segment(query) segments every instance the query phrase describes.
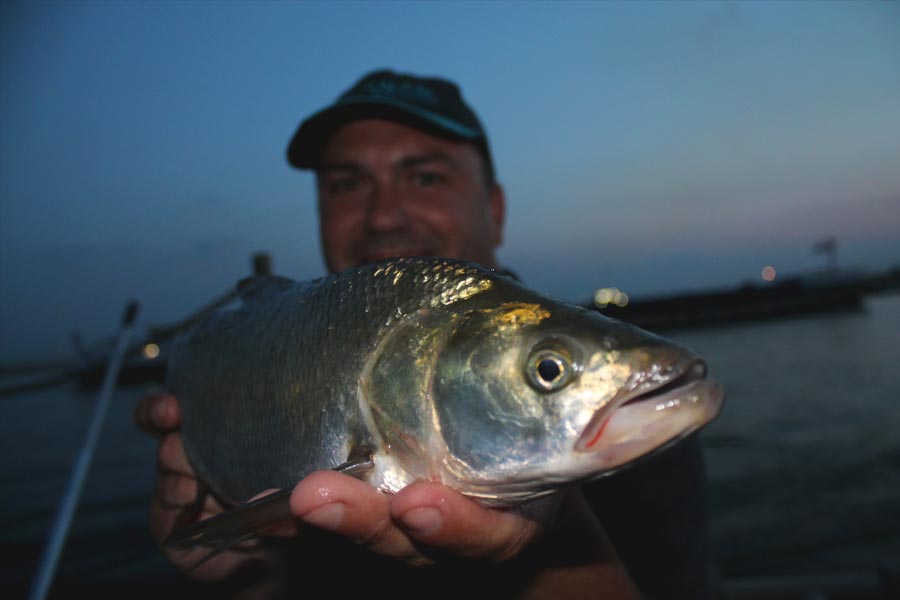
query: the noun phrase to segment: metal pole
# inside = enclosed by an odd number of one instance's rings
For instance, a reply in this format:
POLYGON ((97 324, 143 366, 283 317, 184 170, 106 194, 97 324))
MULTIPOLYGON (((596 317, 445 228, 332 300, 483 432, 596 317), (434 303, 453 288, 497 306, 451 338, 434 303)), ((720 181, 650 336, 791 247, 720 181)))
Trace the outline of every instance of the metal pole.
POLYGON ((53 579, 59 558, 65 542, 91 461, 96 444, 129 342, 138 310, 138 304, 134 301, 129 301, 124 312, 117 343, 108 363, 100 393, 83 447, 78 456, 68 486, 61 504, 49 539, 45 547, 29 596, 30 600, 41 600, 46 597, 53 579))

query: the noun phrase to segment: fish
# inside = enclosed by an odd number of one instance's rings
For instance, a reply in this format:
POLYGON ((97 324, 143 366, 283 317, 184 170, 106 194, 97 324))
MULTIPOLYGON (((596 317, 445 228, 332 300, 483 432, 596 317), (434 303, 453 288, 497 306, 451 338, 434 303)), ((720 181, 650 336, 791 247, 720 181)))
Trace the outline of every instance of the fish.
POLYGON ((269 274, 240 282, 237 303, 207 317, 179 339, 167 365, 167 386, 180 402, 184 450, 199 479, 225 504, 237 508, 175 532, 165 543, 181 549, 203 544, 223 547, 262 531, 268 522, 289 517, 286 495, 305 476, 317 470, 334 469, 350 473, 389 495, 418 480, 437 481, 489 507, 519 506, 547 496, 567 486, 610 475, 706 426, 720 413, 725 394, 720 384, 707 377, 706 363, 693 351, 639 328, 532 290, 505 273, 473 263, 443 258, 418 257, 393 259, 351 268, 317 280, 299 282, 269 274), (257 493, 271 488, 286 491, 247 503, 257 493))

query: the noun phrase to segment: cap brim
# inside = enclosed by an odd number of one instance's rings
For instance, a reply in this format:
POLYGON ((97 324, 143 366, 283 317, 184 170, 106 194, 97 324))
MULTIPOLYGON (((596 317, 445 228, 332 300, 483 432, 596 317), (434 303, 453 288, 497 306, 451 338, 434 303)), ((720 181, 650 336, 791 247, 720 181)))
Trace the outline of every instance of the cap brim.
POLYGON ((288 146, 287 157, 290 164, 301 169, 313 169, 318 167, 326 143, 335 131, 351 121, 369 118, 383 119, 407 125, 438 137, 455 140, 478 141, 483 135, 478 131, 438 114, 427 111, 418 106, 387 98, 374 101, 369 97, 362 98, 344 97, 340 102, 313 115, 304 121, 295 133, 288 146))

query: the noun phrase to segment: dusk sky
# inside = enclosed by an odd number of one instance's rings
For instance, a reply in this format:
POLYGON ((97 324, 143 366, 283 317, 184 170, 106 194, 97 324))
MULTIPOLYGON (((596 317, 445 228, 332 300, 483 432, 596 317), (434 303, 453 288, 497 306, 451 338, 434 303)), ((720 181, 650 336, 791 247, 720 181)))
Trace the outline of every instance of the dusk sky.
POLYGON ((223 292, 249 272, 252 252, 269 251, 277 273, 300 280, 323 275, 312 175, 289 168, 284 156, 287 143, 301 119, 328 104, 366 72, 379 67, 455 79, 487 127, 500 179, 508 196, 508 222, 499 258, 534 288, 565 299, 586 300, 598 286, 618 286, 636 297, 760 281, 760 269, 771 264, 783 275, 825 266, 812 245, 826 236, 837 236, 840 264, 874 270, 900 263, 900 3, 896 2, 340 2, 4 2, 0 8, 0 361, 70 355, 69 333, 78 330, 89 340, 114 333, 127 298, 141 302, 141 326, 174 322, 223 292))

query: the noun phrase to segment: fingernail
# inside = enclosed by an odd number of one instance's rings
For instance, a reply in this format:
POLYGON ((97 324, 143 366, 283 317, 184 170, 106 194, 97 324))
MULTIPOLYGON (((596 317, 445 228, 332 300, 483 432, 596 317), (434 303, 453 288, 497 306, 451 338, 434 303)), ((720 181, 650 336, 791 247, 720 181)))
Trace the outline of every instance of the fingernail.
POLYGON ((330 503, 314 510, 302 518, 305 522, 327 530, 335 530, 342 524, 345 512, 345 508, 343 504, 337 503, 330 503))
POLYGON ((429 534, 435 531, 441 527, 443 523, 443 518, 441 513, 438 509, 432 508, 422 508, 409 511, 401 516, 401 520, 404 526, 412 532, 421 535, 429 534))

